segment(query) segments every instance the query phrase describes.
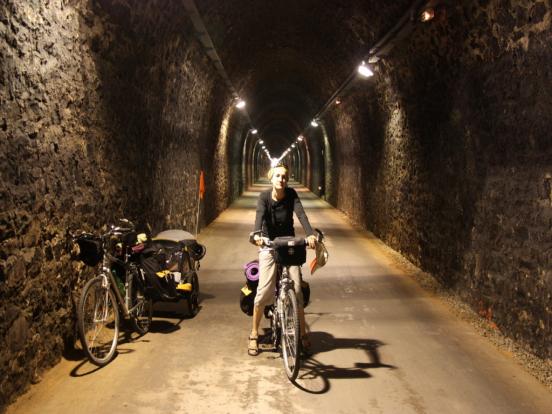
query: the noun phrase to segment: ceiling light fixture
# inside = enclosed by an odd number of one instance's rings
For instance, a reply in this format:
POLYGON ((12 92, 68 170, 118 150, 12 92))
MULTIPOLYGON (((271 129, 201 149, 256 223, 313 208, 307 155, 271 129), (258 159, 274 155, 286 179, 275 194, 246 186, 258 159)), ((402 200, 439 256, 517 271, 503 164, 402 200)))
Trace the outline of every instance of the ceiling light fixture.
POLYGON ((258 133, 258 130, 254 128, 252 130, 251 128, 251 132, 254 136, 255 135, 258 133))
POLYGON ((320 126, 319 125, 316 119, 313 119, 311 122, 311 126, 316 127, 320 126))
POLYGON ((303 137, 304 136, 300 135, 297 137, 297 141, 301 142, 302 140, 303 142, 303 137))
POLYGON ((335 102, 336 105, 340 105, 341 103, 341 101, 338 97, 335 101, 335 102))

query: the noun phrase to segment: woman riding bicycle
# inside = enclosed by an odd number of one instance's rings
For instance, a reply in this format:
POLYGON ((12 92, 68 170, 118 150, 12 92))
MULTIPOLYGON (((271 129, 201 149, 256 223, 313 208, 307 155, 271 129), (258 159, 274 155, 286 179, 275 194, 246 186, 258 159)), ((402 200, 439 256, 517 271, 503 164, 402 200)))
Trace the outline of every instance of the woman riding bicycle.
MULTIPOLYGON (((295 236, 293 224, 293 213, 296 214, 307 236, 307 241, 310 248, 315 248, 316 239, 297 193, 294 189, 287 187, 288 177, 288 168, 283 164, 279 164, 269 170, 268 177, 272 185, 271 189, 261 192, 257 204, 255 226, 255 231, 262 231, 262 237, 267 237, 272 240, 277 237, 288 236, 295 236)), ((254 356, 259 355, 258 340, 258 330, 264 307, 272 302, 275 288, 277 267, 272 250, 261 248, 259 252, 259 281, 254 303, 251 333, 249 337, 248 354, 254 356)), ((290 266, 289 271, 297 298, 302 342, 303 348, 308 349, 310 344, 306 336, 305 321, 303 306, 303 298, 301 288, 301 272, 299 266, 290 266)), ((258 246, 262 246, 261 236, 255 235, 254 240, 258 246)))

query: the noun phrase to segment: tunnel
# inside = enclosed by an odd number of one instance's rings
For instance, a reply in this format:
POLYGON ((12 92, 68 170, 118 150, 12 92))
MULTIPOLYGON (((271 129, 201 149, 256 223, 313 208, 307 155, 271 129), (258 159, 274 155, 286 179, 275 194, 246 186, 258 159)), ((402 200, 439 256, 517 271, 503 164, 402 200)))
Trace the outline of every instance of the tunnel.
POLYGON ((76 342, 75 305, 86 275, 68 242, 68 230, 94 231, 123 216, 157 231, 174 227, 199 234, 256 183, 263 182, 273 160, 287 163, 292 180, 344 214, 355 227, 368 231, 451 292, 513 341, 545 361, 552 358, 552 46, 552 6, 550 0, 444 0, 296 1, 149 0, 5 0, 0 5, 0 144, 2 148, 0 214, 0 407, 9 403, 58 361, 76 342), (358 72, 359 64, 371 70, 369 78, 358 72), (203 175, 204 195, 200 199, 199 184, 203 175))

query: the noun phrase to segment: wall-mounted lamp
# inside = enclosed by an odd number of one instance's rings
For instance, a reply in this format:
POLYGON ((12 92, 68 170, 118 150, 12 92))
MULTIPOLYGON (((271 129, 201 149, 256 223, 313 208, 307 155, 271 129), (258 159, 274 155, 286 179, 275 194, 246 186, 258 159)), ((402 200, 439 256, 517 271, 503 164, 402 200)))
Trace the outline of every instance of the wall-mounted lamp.
POLYGON ((311 126, 316 127, 320 126, 319 125, 316 119, 313 119, 311 122, 311 126))
POLYGON ((254 136, 255 135, 258 133, 258 130, 254 128, 252 130, 251 128, 251 132, 254 136))
POLYGON ((340 97, 339 99, 338 97, 335 101, 335 105, 340 105, 341 103, 340 97))
POLYGON ((241 109, 245 108, 246 104, 246 102, 242 99, 236 98, 236 102, 235 104, 236 108, 241 109))
POLYGON ((303 142, 303 137, 304 136, 300 135, 297 137, 297 141, 301 142, 302 140, 303 142))
POLYGON ((362 62, 358 67, 357 70, 360 75, 367 78, 370 77, 372 77, 374 74, 370 67, 363 61, 362 62))
POLYGON ((291 147, 294 148, 295 148, 295 144, 291 144, 291 147))
POLYGON ((264 141, 263 140, 259 140, 259 144, 264 144, 264 141))
POLYGON ((420 17, 420 21, 423 22, 427 22, 431 20, 435 17, 435 9, 433 8, 428 8, 421 13, 420 17))

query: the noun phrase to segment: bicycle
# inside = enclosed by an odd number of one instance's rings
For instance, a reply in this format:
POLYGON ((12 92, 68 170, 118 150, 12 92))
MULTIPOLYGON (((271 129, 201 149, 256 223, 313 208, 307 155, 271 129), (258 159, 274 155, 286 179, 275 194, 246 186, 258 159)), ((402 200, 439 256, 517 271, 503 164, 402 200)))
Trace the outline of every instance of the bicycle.
MULTIPOLYGON (((297 300, 294 288, 294 283, 289 274, 289 266, 300 266, 306 262, 306 248, 308 244, 306 238, 278 237, 271 241, 267 238, 261 236, 263 246, 273 251, 274 257, 277 265, 275 299, 274 304, 265 308, 265 316, 270 321, 273 349, 279 352, 282 357, 286 374, 290 381, 294 382, 297 377, 300 368, 301 338, 300 334, 301 330, 297 300)), ((261 231, 250 233, 250 242, 254 243, 254 235, 261 235, 261 231)), ((316 228, 318 233, 317 242, 323 242, 323 233, 316 228)))
POLYGON ((79 258, 88 266, 96 266, 101 262, 99 274, 85 284, 81 294, 77 310, 78 330, 83 349, 89 360, 97 366, 104 366, 112 360, 115 354, 118 343, 120 312, 125 319, 129 319, 135 331, 142 335, 148 332, 152 321, 153 309, 153 302, 147 293, 145 274, 138 264, 140 244, 136 244, 137 236, 133 223, 123 218, 121 226, 111 225, 109 231, 99 236, 89 233, 82 233, 72 238, 80 247, 79 258))

